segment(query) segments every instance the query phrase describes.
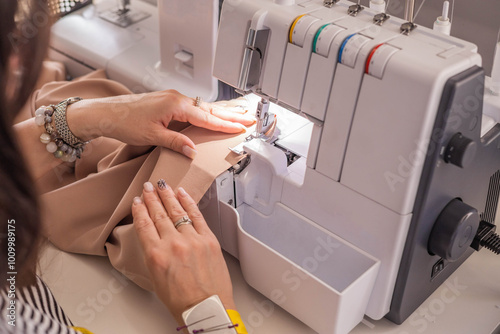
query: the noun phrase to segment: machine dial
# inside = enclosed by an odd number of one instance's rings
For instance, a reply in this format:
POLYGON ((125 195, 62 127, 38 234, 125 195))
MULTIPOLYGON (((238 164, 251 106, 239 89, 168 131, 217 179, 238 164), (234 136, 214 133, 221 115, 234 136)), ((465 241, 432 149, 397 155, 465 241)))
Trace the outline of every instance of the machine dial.
POLYGON ((439 256, 451 262, 457 260, 469 247, 478 229, 480 218, 477 210, 458 199, 452 199, 441 212, 436 221, 431 232, 428 244, 428 249, 431 254, 439 256))
POLYGON ((312 24, 319 20, 311 15, 304 14, 297 17, 292 24, 289 33, 289 42, 300 47, 303 47, 307 33, 312 24))
POLYGON ((354 68, 356 61, 357 56, 362 48, 370 39, 362 35, 356 33, 348 36, 343 42, 339 50, 338 58, 338 62, 339 62, 352 68, 354 68))
POLYGON ((444 154, 444 158, 445 162, 454 164, 459 167, 464 168, 468 166, 474 159, 477 149, 477 144, 471 139, 464 136, 460 133, 456 133, 450 140, 445 150, 444 154))
POLYGON ((325 57, 328 57, 330 51, 330 47, 334 38, 341 32, 345 30, 345 29, 335 25, 331 23, 329 23, 320 27, 316 33, 315 37, 313 41, 313 49, 312 51, 316 53, 325 57))
POLYGON ((373 48, 371 52, 369 53, 365 67, 365 73, 371 75, 380 79, 382 79, 385 68, 389 60, 399 49, 389 45, 382 43, 373 48))

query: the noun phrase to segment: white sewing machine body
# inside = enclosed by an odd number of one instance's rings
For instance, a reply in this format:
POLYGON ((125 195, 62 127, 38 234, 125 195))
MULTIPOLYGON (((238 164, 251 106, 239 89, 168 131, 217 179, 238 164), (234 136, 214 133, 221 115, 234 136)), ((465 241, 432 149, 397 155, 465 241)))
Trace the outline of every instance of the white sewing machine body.
POLYGON ((341 1, 328 8, 320 1, 226 0, 222 9, 213 76, 242 91, 254 93, 303 116, 312 122, 278 116, 279 139, 272 144, 255 138, 244 145, 250 160, 219 177, 201 203, 205 215, 224 248, 239 259, 245 278, 249 284, 319 333, 347 333, 367 315, 373 319, 388 318, 400 324, 473 252, 470 246, 471 232, 457 228, 459 237, 447 243, 448 247, 459 249, 460 257, 447 259, 429 253, 428 240, 435 223, 447 204, 457 198, 482 212, 481 218, 492 215, 485 203, 498 200, 498 193, 488 193, 490 178, 500 167, 496 140, 500 133, 498 120, 482 114, 484 79, 480 58, 473 44, 420 27, 405 35, 400 30, 403 20, 392 17, 380 25, 373 23, 375 12, 367 8, 356 15, 347 15, 351 2, 341 1), (459 134, 472 141, 464 150, 450 148, 451 139, 459 134), (458 162, 442 160, 450 150, 457 155, 458 162))

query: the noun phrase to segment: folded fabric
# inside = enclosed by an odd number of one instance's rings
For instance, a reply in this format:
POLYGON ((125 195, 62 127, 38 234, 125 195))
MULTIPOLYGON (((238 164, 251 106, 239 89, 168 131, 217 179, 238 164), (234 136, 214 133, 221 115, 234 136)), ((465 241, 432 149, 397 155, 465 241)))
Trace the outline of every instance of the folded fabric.
MULTIPOLYGON (((139 147, 127 145, 109 138, 100 138, 93 141, 88 145, 82 158, 73 166, 65 164, 56 167, 36 182, 41 195, 42 217, 45 236, 55 245, 64 251, 95 255, 108 256, 112 265, 130 279, 145 289, 152 289, 148 271, 145 265, 143 254, 132 223, 131 206, 133 198, 141 194, 144 181, 155 183, 162 177, 174 189, 182 186, 198 202, 217 176, 239 161, 240 157, 228 149, 242 141, 246 134, 225 134, 188 125, 182 132, 193 140, 198 152, 196 159, 192 160, 174 151, 160 147, 139 147)), ((97 71, 72 82, 60 81, 47 84, 34 94, 28 106, 32 113, 40 106, 58 102, 72 96, 79 96, 83 98, 93 98, 129 94, 129 90, 121 84, 106 79, 104 71, 97 71)), ((179 129, 187 125, 173 124, 179 129)))

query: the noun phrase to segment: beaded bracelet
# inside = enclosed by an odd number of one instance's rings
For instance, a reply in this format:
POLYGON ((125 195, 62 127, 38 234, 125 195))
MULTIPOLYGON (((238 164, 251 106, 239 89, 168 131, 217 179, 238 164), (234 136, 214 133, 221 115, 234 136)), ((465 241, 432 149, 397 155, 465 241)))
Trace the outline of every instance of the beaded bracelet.
POLYGON ((81 158, 85 146, 89 141, 85 142, 81 140, 72 133, 68 126, 66 119, 66 112, 67 106, 78 101, 83 100, 79 97, 73 97, 62 101, 56 105, 42 106, 35 111, 35 123, 39 126, 44 126, 46 131, 40 135, 40 141, 45 144, 48 152, 53 154, 56 158, 60 158, 66 162, 74 162, 77 158, 81 158), (55 119, 55 125, 52 124, 53 116, 55 119))

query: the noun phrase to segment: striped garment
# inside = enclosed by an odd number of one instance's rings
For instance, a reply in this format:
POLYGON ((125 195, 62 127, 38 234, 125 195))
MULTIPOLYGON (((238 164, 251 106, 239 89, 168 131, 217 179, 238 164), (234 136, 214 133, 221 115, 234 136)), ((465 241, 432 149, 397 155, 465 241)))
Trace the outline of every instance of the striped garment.
POLYGON ((15 291, 15 300, 12 293, 9 296, 8 290, 2 290, 0 294, 0 334, 7 334, 89 334, 90 332, 82 328, 73 327, 72 323, 57 303, 53 295, 50 290, 38 276, 36 286, 24 287, 15 291), (15 305, 15 316, 12 307, 12 306, 15 305), (13 305, 12 300, 16 302, 13 305))

